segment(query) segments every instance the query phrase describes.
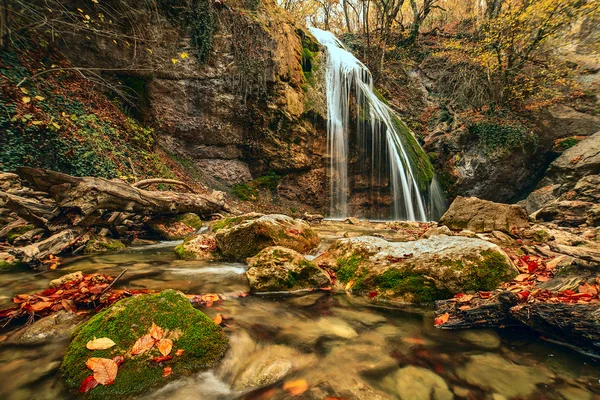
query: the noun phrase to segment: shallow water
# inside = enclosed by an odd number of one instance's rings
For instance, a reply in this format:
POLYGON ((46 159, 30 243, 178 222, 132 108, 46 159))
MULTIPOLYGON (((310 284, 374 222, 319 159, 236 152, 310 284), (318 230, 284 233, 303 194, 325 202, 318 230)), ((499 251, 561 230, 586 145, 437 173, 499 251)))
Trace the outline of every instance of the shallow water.
MULTIPOLYGON (((431 308, 414 306, 394 307, 343 294, 315 291, 290 294, 239 298, 229 297, 223 302, 201 310, 211 317, 219 313, 227 317, 231 348, 222 363, 213 370, 186 377, 173 377, 166 386, 141 397, 156 399, 179 399, 290 398, 281 386, 284 382, 305 379, 310 388, 298 398, 321 400, 331 396, 351 399, 444 399, 449 398, 494 399, 510 398, 533 399, 600 399, 600 362, 566 348, 545 342, 528 331, 513 329, 456 332, 438 330, 433 327, 433 314, 431 308)), ((100 272, 116 276, 126 267, 127 272, 117 283, 116 287, 160 289, 172 288, 191 294, 215 292, 228 294, 248 290, 244 264, 177 260, 170 244, 106 255, 83 256, 66 259, 59 270, 36 275, 26 271, 0 274, 0 305, 8 307, 14 294, 44 290, 50 280, 69 272, 100 272)), ((18 331, 2 331, 9 337, 0 342, 0 396, 7 399, 40 399, 75 398, 63 388, 57 371, 68 340, 63 336, 37 344, 20 344, 15 342, 18 331)))

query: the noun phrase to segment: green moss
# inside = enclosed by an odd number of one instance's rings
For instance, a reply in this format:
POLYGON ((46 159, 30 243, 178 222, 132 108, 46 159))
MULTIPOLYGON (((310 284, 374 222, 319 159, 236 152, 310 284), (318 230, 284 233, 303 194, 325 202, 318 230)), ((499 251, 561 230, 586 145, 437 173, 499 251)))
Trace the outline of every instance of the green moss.
POLYGON ((222 229, 227 229, 249 219, 249 218, 242 216, 238 217, 229 217, 213 222, 210 226, 210 228, 212 232, 216 232, 222 229))
POLYGON ((514 278, 517 272, 511 272, 512 270, 505 256, 493 250, 487 250, 480 253, 482 259, 475 262, 464 268, 466 281, 463 286, 465 290, 494 290, 502 283, 514 278))
POLYGON ((374 283, 379 292, 391 291, 394 296, 402 297, 403 296, 412 296, 412 301, 422 303, 430 302, 441 299, 448 298, 452 296, 448 291, 437 289, 433 283, 421 275, 413 272, 391 268, 380 275, 373 278, 374 283))
POLYGON ((30 224, 26 224, 26 225, 19 226, 12 229, 6 234, 7 241, 12 244, 15 240, 19 238, 20 236, 33 229, 35 229, 35 226, 30 224))
POLYGON ((384 103, 385 104, 389 106, 390 106, 389 102, 388 101, 381 93, 377 88, 373 88, 373 90, 378 99, 384 103))
POLYGON ((231 193, 235 196, 241 200, 246 201, 258 201, 258 191, 254 188, 253 188, 247 183, 242 184, 238 184, 233 187, 231 193))
POLYGON ((337 278, 343 283, 348 283, 351 279, 356 278, 356 273, 363 259, 362 257, 355 255, 350 255, 352 256, 338 258, 336 261, 337 268, 336 272, 337 278))
POLYGON ((126 248, 125 244, 119 240, 103 237, 97 237, 88 241, 85 246, 84 253, 89 254, 89 253, 104 252, 118 251, 126 248))
POLYGON ((469 125, 469 132, 477 138, 479 142, 488 153, 498 150, 506 152, 518 148, 524 151, 530 149, 535 150, 537 146, 537 136, 524 125, 517 121, 510 121, 490 119, 475 122, 469 125))
POLYGON ((534 240, 538 242, 547 242, 550 236, 548 232, 544 230, 539 230, 534 232, 534 240))
POLYGON ((434 176, 434 169, 429 159, 405 123, 397 117, 392 114, 392 120, 405 151, 410 161, 412 170, 420 190, 423 191, 427 190, 434 176))
POLYGON ((203 227, 203 223, 199 216, 193 213, 187 213, 185 214, 179 215, 176 219, 176 221, 183 223, 197 230, 203 227))
POLYGON ((186 250, 184 244, 180 244, 176 246, 174 250, 180 259, 189 260, 195 259, 195 255, 192 251, 186 250))
POLYGON ((0 261, 0 272, 12 272, 24 270, 27 270, 28 268, 26 264, 19 262, 14 262, 0 261))
POLYGON ((565 151, 570 148, 574 146, 581 140, 575 137, 568 137, 558 142, 556 148, 560 151, 565 151))
POLYGON ((193 372, 209 368, 221 359, 228 347, 226 334, 213 321, 201 312, 193 308, 189 301, 179 293, 169 290, 159 294, 141 295, 122 300, 110 308, 99 313, 75 331, 62 363, 61 372, 67 386, 73 389, 77 389, 90 372, 85 365, 87 358, 94 357, 110 358, 120 355, 126 355, 137 339, 146 333, 153 322, 169 332, 180 331, 180 337, 174 340, 173 352, 179 349, 184 349, 183 355, 160 364, 152 361, 159 353, 156 348, 137 356, 127 356, 125 362, 120 367, 114 385, 98 386, 89 392, 89 398, 100 399, 114 399, 132 396, 143 392, 152 387, 162 385, 172 380, 193 372), (84 345, 95 337, 108 337, 118 345, 106 350, 88 351, 84 345), (162 369, 166 366, 171 366, 173 373, 169 378, 162 378, 162 369))

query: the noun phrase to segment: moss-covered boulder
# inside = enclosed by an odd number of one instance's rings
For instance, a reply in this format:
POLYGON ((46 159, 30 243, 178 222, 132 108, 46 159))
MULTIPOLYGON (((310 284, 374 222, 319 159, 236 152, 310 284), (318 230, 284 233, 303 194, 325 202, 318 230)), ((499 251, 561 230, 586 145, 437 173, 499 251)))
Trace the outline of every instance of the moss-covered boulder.
POLYGON ((526 228, 530 227, 527 211, 523 207, 516 205, 497 203, 472 197, 464 197, 458 196, 452 203, 447 211, 440 219, 439 224, 455 230, 462 230, 467 229, 474 232, 491 232, 495 230, 510 233, 515 229, 526 228))
POLYGON ((201 234, 197 235, 194 235, 187 238, 180 244, 175 247, 175 251, 179 258, 187 260, 209 260, 217 257, 216 253, 216 240, 214 235, 210 234, 201 234))
POLYGON ((284 215, 275 214, 269 215, 251 214, 249 215, 223 219, 211 225, 211 230, 216 234, 217 249, 223 258, 242 261, 257 254, 264 248, 274 246, 282 246, 296 251, 300 253, 307 253, 317 247, 320 241, 319 236, 311 228, 307 222, 284 215))
POLYGON ((383 239, 374 237, 361 237, 336 240, 326 252, 314 261, 320 266, 327 266, 336 271, 338 287, 368 294, 372 297, 404 302, 429 302, 450 297, 461 292, 496 289, 501 283, 511 279, 519 273, 506 254, 498 246, 483 240, 456 236, 439 235, 426 239, 408 242, 389 242, 383 239))
POLYGON ((171 217, 165 217, 149 221, 147 224, 151 230, 165 240, 180 240, 194 234, 203 226, 203 222, 198 215, 191 213, 187 213, 171 217))
POLYGON ((8 253, 4 252, 0 252, 0 272, 4 272, 16 270, 26 268, 26 265, 22 263, 18 260, 12 255, 8 253))
POLYGON ((103 386, 99 385, 88 393, 90 398, 107 399, 125 398, 142 393, 150 388, 165 384, 184 375, 212 367, 223 357, 228 347, 228 339, 222 329, 203 313, 193 308, 190 302, 180 293, 170 289, 159 294, 141 295, 122 300, 111 307, 97 314, 75 331, 62 363, 61 372, 66 385, 73 389, 78 389, 83 380, 92 373, 86 367, 86 361, 91 357, 112 358, 116 356, 125 356, 125 361, 119 367, 117 376, 113 385, 103 386), (153 322, 164 330, 164 337, 173 340, 172 359, 161 363, 152 360, 160 354, 156 347, 141 354, 131 356, 131 348, 138 339, 147 333, 153 322), (117 344, 106 350, 89 351, 85 344, 95 338, 108 337, 117 344), (172 368, 172 372, 167 378, 162 377, 164 368, 168 366, 172 368), (185 350, 181 356, 175 356, 176 350, 185 350))
POLYGON ((261 292, 284 291, 316 288, 320 288, 331 285, 330 279, 328 274, 312 262, 305 259, 303 255, 293 250, 279 246, 272 246, 264 249, 254 257, 247 259, 248 266, 247 275, 251 289, 255 292, 261 292))
POLYGON ((126 245, 122 242, 120 240, 101 236, 94 236, 87 242, 83 252, 86 254, 97 253, 118 251, 126 248, 126 245))

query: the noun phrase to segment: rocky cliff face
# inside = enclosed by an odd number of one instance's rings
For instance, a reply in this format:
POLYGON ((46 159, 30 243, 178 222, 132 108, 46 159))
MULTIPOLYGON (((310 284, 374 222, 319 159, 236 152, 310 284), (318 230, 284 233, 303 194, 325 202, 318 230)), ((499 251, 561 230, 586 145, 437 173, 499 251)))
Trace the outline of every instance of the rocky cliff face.
POLYGON ((213 22, 198 26, 198 18, 188 23, 177 1, 158 2, 163 7, 157 11, 124 9, 122 28, 124 34, 141 38, 133 43, 116 41, 99 35, 83 42, 74 36, 65 38, 63 52, 77 65, 105 69, 105 73, 129 86, 145 101, 146 107, 141 110, 143 117, 156 125, 159 142, 165 150, 197 173, 210 186, 228 190, 268 175, 281 180, 276 184, 279 197, 306 204, 317 209, 322 207, 326 198, 323 154, 325 150, 325 108, 323 91, 318 90, 319 49, 313 38, 270 0, 255 4, 237 3, 218 4, 206 3, 202 16, 210 13, 213 22), (194 55, 197 43, 205 40, 213 45, 202 60, 194 55))

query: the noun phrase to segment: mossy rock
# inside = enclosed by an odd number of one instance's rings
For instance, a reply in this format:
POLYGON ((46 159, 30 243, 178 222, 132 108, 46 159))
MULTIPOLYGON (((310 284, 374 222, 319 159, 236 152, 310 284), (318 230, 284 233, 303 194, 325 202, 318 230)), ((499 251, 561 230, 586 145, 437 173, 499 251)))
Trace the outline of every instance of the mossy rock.
POLYGON ((180 244, 175 247, 174 251, 180 259, 189 260, 209 260, 218 257, 216 250, 216 240, 213 234, 201 234, 199 235, 195 235, 188 237, 180 244))
POLYGON ((151 388, 163 385, 184 375, 211 368, 223 357, 228 347, 228 340, 224 331, 202 312, 193 308, 188 299, 180 293, 173 290, 167 290, 158 294, 140 295, 122 300, 91 318, 88 322, 77 328, 68 347, 61 366, 62 377, 69 388, 78 389, 82 381, 91 374, 85 363, 91 357, 111 358, 120 355, 125 357, 125 362, 120 366, 114 384, 106 386, 100 385, 88 392, 89 398, 100 399, 116 399, 140 394, 151 388), (156 363, 151 359, 160 355, 156 347, 142 354, 131 356, 131 348, 138 338, 147 333, 153 322, 165 330, 165 335, 173 337, 172 355, 179 349, 185 350, 183 354, 163 363, 156 363), (86 343, 95 338, 108 337, 117 344, 110 349, 91 351, 86 349, 86 343), (165 366, 172 367, 172 374, 166 378, 161 377, 165 366))
POLYGON ((255 256, 247 260, 248 266, 247 275, 251 289, 255 292, 263 292, 286 291, 317 288, 327 287, 331 284, 328 274, 311 261, 305 259, 303 255, 293 250, 279 246, 274 246, 265 248, 255 256))
POLYGON ((85 254, 97 253, 118 251, 126 248, 126 245, 118 239, 109 238, 100 236, 95 236, 87 242, 84 251, 85 254))
POLYGON ((217 244, 217 248, 221 256, 227 259, 242 261, 259 253, 262 249, 273 246, 282 246, 304 254, 316 248, 320 241, 319 237, 305 221, 294 219, 288 216, 276 214, 269 215, 249 214, 251 215, 225 219, 214 224, 210 227, 215 233, 217 244))
POLYGON ((35 226, 30 224, 25 224, 27 225, 22 225, 11 229, 6 235, 7 242, 11 243, 11 244, 22 235, 33 229, 35 229, 35 226))
POLYGON ((151 230, 165 240, 180 240, 190 236, 197 232, 204 224, 198 215, 191 213, 187 213, 171 217, 165 217, 149 221, 147 224, 151 230))
POLYGON ((519 273, 506 254, 497 245, 478 239, 442 235, 410 242, 388 242, 381 238, 369 237, 362 237, 343 239, 334 242, 324 254, 314 261, 319 265, 327 265, 336 272, 338 280, 338 289, 350 289, 354 292, 367 293, 373 297, 403 302, 424 303, 449 298, 458 293, 472 291, 495 289, 502 283, 510 280, 519 273))
POLYGON ((26 264, 22 263, 15 259, 15 257, 8 253, 0 252, 0 272, 9 272, 26 269, 27 268, 26 264))

